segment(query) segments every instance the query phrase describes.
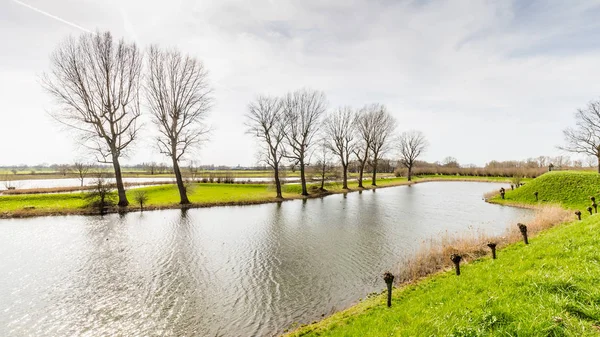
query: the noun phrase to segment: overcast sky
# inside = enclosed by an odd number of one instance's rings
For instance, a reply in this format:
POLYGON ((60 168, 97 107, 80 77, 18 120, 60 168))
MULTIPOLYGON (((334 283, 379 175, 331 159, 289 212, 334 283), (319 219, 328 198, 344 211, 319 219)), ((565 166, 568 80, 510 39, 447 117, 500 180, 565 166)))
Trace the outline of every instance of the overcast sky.
MULTIPOLYGON (((562 130, 573 122, 573 111, 600 96, 600 1, 483 1, 384 1, 364 0, 306 1, 221 0, 217 1, 83 0, 0 0, 0 165, 70 162, 84 154, 72 133, 67 132, 46 114, 54 106, 40 86, 39 77, 48 67, 49 54, 66 36, 81 34, 83 30, 105 30, 145 47, 151 43, 177 48, 201 59, 210 71, 210 80, 214 87, 216 103, 209 119, 213 129, 211 139, 196 158, 202 164, 251 165, 256 163, 254 137, 245 134, 244 117, 248 102, 258 94, 280 94, 302 87, 324 90, 331 109, 341 105, 359 106, 376 102, 384 104, 398 120, 399 130, 423 130, 431 145, 424 159, 435 161, 453 155, 463 164, 561 154, 555 147, 562 143, 562 130)), ((153 151, 151 131, 147 130, 126 163, 167 160, 153 151)))

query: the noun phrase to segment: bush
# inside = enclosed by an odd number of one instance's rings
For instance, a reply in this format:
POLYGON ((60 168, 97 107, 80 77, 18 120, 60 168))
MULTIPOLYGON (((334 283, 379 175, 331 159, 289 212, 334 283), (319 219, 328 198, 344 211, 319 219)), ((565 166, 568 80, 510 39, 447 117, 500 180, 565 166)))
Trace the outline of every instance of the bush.
POLYGON ((98 209, 100 214, 104 214, 107 208, 115 205, 116 196, 110 185, 106 181, 101 174, 93 183, 91 191, 84 196, 87 201, 87 207, 95 208, 98 209))
POLYGON ((144 204, 146 204, 148 200, 147 190, 135 190, 133 194, 134 201, 138 204, 140 205, 141 210, 143 210, 144 204))

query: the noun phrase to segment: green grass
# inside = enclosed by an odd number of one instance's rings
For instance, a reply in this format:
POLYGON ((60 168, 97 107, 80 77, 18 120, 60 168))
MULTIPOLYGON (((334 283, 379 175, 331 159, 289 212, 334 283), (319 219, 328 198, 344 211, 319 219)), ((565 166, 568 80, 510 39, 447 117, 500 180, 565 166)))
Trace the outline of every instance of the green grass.
POLYGON ((595 196, 598 204, 600 201, 600 174, 593 172, 561 171, 563 172, 549 172, 527 183, 523 186, 514 190, 507 190, 505 197, 505 201, 502 201, 499 196, 493 199, 494 202, 503 203, 519 203, 526 204, 549 203, 559 204, 564 207, 570 209, 579 209, 583 213, 587 207, 591 205, 590 196, 595 196), (539 202, 536 202, 534 192, 538 192, 539 202))
MULTIPOLYGON (((200 204, 211 203, 254 202, 264 200, 270 200, 274 198, 274 193, 268 185, 258 184, 209 184, 195 184, 189 190, 188 196, 191 202, 200 204)), ((17 211, 29 207, 33 207, 37 210, 49 210, 56 211, 72 209, 80 209, 86 206, 85 193, 58 193, 52 194, 14 195, 0 196, 0 213, 17 211)), ((127 190, 129 202, 134 203, 133 194, 137 189, 146 191, 148 198, 147 206, 165 206, 179 203, 179 195, 176 185, 162 185, 127 190)), ((286 193, 286 197, 293 196, 286 193)))
MULTIPOLYGON (((317 323, 303 327, 289 335, 294 336, 598 336, 600 332, 600 216, 595 215, 550 229, 531 239, 528 247, 522 243, 512 244, 498 252, 499 260, 483 258, 461 267, 461 276, 457 277, 450 271, 433 275, 420 282, 394 290, 392 308, 385 307, 385 294, 377 295, 317 323)), ((589 206, 589 196, 600 194, 600 174, 585 172, 552 172, 530 181, 521 188, 506 193, 506 200, 493 200, 506 204, 558 204, 571 209, 589 206), (539 191, 540 201, 535 201, 534 191, 539 191)))

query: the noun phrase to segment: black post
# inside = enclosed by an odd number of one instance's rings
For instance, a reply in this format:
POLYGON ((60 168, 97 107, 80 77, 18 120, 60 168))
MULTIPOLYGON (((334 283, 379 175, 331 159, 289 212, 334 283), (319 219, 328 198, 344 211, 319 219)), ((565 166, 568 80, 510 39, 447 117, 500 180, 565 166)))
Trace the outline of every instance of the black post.
POLYGON ((505 199, 505 190, 504 188, 500 188, 500 192, 499 190, 502 199, 505 199))
POLYGON ((524 242, 526 244, 528 244, 527 230, 527 226, 521 223, 516 224, 518 225, 520 231, 523 236, 524 242))
POLYGON ((578 209, 575 213, 575 214, 578 218, 578 220, 581 220, 581 214, 582 214, 578 209))
POLYGON ((493 260, 494 259, 498 258, 496 256, 496 248, 497 244, 494 242, 490 242, 486 245, 491 249, 492 253, 493 260))
POLYGON ((392 286, 394 278, 393 274, 389 272, 385 272, 383 276, 385 282, 387 286, 387 306, 390 307, 391 307, 392 290, 392 286))
POLYGON ((597 207, 598 205, 594 202, 592 205, 592 206, 594 209, 594 213, 597 213, 597 207))
POLYGON ((462 259, 462 256, 457 254, 452 254, 450 257, 450 258, 455 265, 456 273, 456 275, 460 275, 460 263, 462 259))
POLYGON ((591 206, 587 208, 587 210, 590 214, 591 215, 594 213, 592 212, 593 210, 591 206))
POLYGON ((514 185, 513 184, 509 185, 511 186, 511 190, 514 190, 514 185))
POLYGON ((538 192, 537 191, 535 192, 534 193, 536 199, 536 202, 539 201, 538 198, 538 192))

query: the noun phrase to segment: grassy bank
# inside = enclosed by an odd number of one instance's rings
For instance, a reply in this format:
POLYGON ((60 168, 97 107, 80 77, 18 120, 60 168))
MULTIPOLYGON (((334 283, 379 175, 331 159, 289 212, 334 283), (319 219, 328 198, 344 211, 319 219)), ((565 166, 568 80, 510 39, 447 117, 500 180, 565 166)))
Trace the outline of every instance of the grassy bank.
POLYGON ((599 199, 596 201, 600 203, 600 174, 593 172, 562 171, 564 172, 549 172, 535 179, 534 181, 514 190, 508 190, 505 195, 505 200, 502 200, 499 195, 490 200, 495 203, 504 204, 519 204, 528 205, 551 204, 558 204, 568 209, 575 210, 579 209, 584 214, 586 208, 591 205, 590 197, 594 196, 599 199), (539 201, 536 201, 535 192, 538 192, 538 197, 539 201))
MULTIPOLYGON (((85 193, 77 192, 73 193, 62 193, 27 195, 0 195, 0 216, 5 218, 50 215, 73 214, 93 214, 95 210, 86 208, 85 193)), ((190 186, 188 194, 193 207, 204 207, 224 205, 239 205, 265 203, 281 201, 275 198, 274 186, 267 184, 229 184, 207 183, 195 183, 190 186)), ((146 209, 158 209, 179 208, 179 197, 176 186, 172 184, 167 185, 146 187, 127 190, 131 204, 128 208, 129 212, 139 210, 138 206, 133 203, 133 194, 138 190, 146 191, 148 198, 146 209)), ((330 194, 354 192, 359 190, 357 181, 353 179, 348 182, 349 190, 343 190, 341 182, 329 182, 325 184, 325 191, 321 191, 319 183, 312 183, 308 185, 309 197, 322 197, 330 194)), ((372 186, 370 180, 363 182, 365 189, 390 187, 410 184, 405 178, 383 178, 378 179, 376 187, 372 186)), ((431 176, 429 177, 416 177, 413 182, 440 181, 487 181, 496 182, 498 179, 466 179, 462 176, 431 176)), ((285 200, 291 200, 303 198, 300 184, 288 184, 283 186, 283 196, 285 200)))
MULTIPOLYGON (((71 193, 38 194, 30 195, 6 195, 0 196, 0 217, 16 217, 46 215, 73 214, 87 214, 94 211, 86 208, 87 201, 83 192, 71 193)), ((192 203, 191 207, 202 207, 222 205, 242 205, 281 201, 276 199, 273 186, 266 184, 234 184, 196 183, 189 186, 188 193, 189 198, 192 203)), ((131 204, 128 209, 133 211, 140 208, 132 202, 135 191, 142 190, 147 193, 148 200, 145 206, 148 209, 155 209, 178 208, 179 195, 176 185, 170 184, 166 185, 137 188, 128 190, 127 194, 131 204)), ((320 191, 320 184, 309 184, 310 197, 317 197, 335 193, 350 192, 343 189, 340 183, 325 183, 326 191, 320 191)), ((296 184, 283 185, 283 198, 289 200, 303 198, 300 185, 296 184)), ((402 185, 408 182, 403 178, 378 179, 378 187, 385 187, 402 185)), ((349 189, 357 190, 357 181, 349 182, 349 189)), ((365 183, 365 188, 372 188, 369 184, 365 183)))
MULTIPOLYGON (((344 311, 335 314, 322 321, 294 331, 291 336, 597 336, 600 331, 600 289, 596 286, 600 280, 600 217, 594 214, 581 221, 574 221, 544 231, 530 240, 530 245, 519 243, 510 244, 499 251, 497 261, 485 256, 461 267, 461 277, 450 271, 439 273, 394 291, 392 308, 385 307, 385 294, 374 296, 344 311)), ((571 210, 587 207, 591 195, 599 196, 600 178, 597 174, 570 172, 557 172, 541 176, 515 191, 507 191, 506 200, 493 199, 492 202, 533 206, 558 204, 571 210), (533 193, 537 191, 540 201, 536 202, 533 193)), ((514 229, 508 236, 518 236, 514 229)), ((534 223, 528 223, 529 228, 535 228, 534 223)), ((568 212, 571 219, 576 217, 568 212)))

